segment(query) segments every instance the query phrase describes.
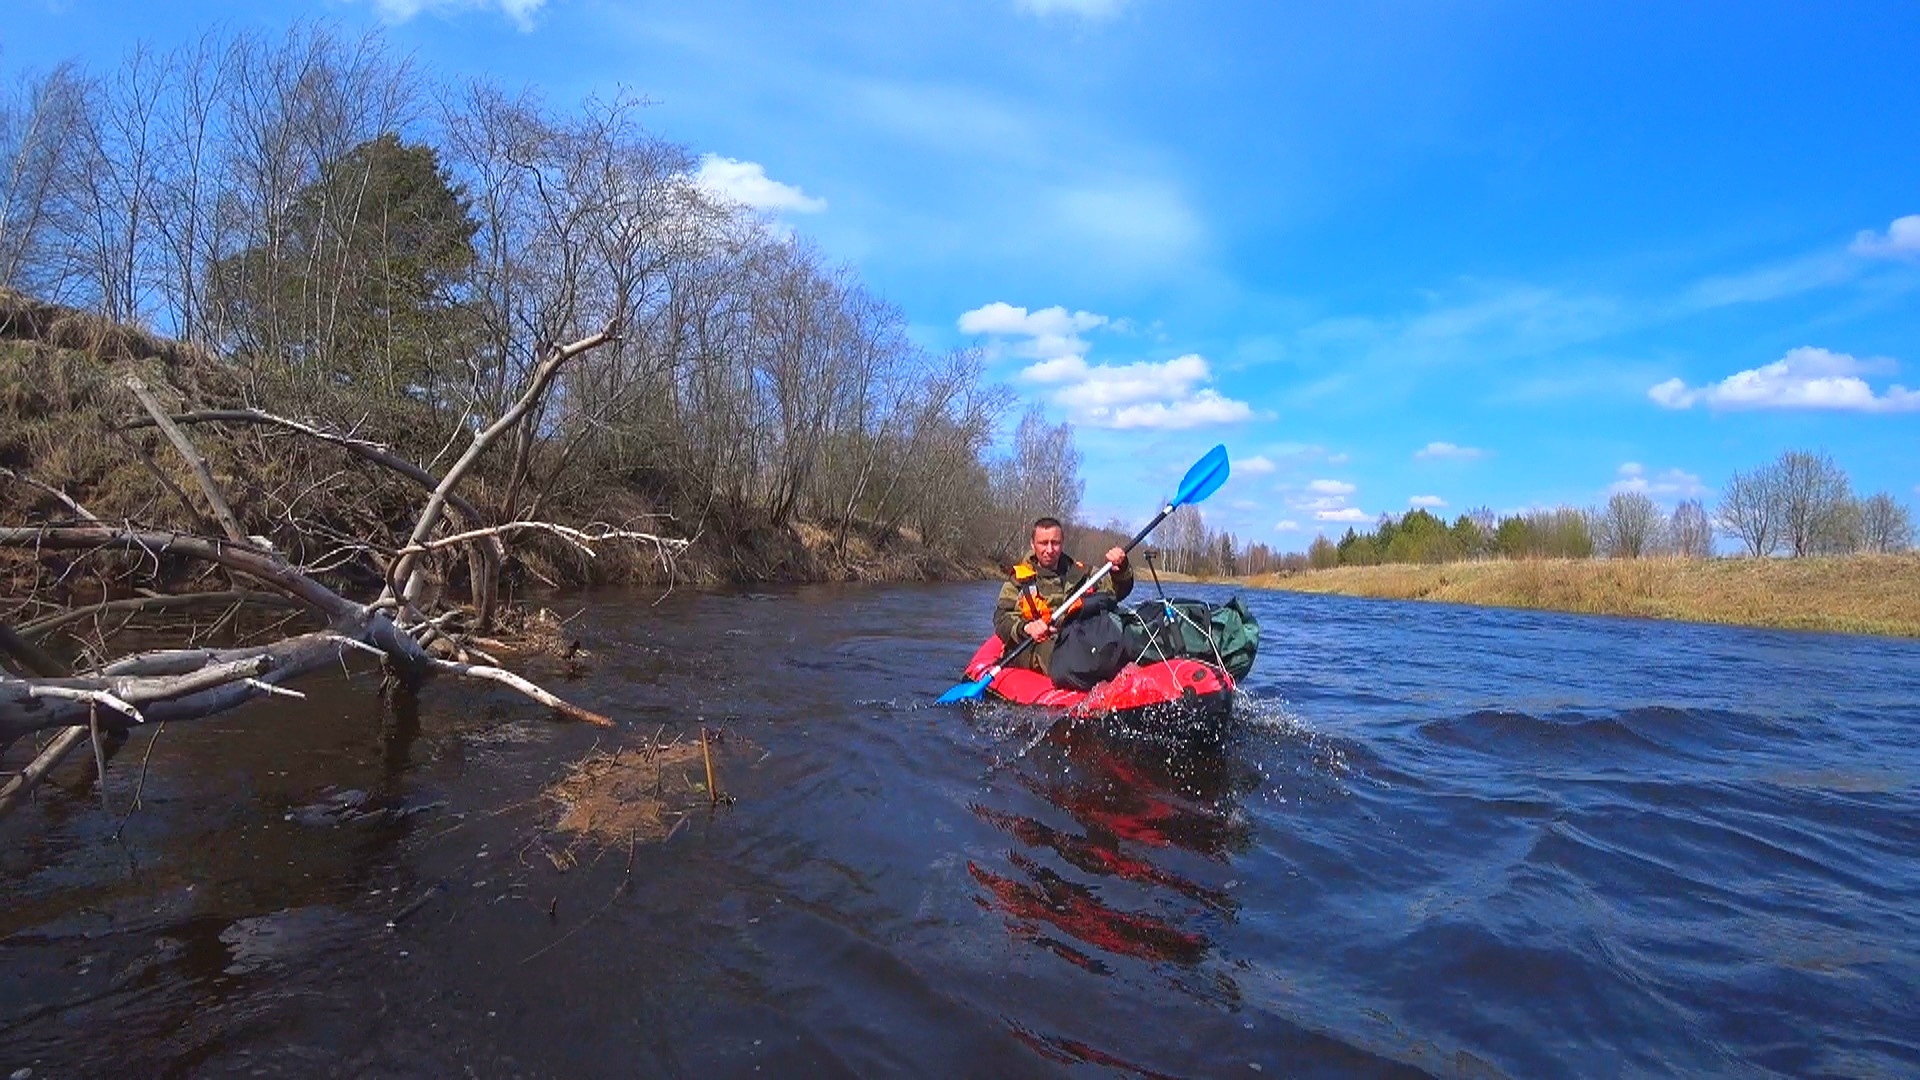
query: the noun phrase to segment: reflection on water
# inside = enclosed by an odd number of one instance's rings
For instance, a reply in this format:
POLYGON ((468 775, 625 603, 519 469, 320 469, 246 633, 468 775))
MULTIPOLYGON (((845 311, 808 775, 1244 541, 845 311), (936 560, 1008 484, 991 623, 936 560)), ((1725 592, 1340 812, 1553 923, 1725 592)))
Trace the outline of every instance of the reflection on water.
POLYGON ((115 837, 150 744, 141 732, 117 755, 103 812, 88 769, 73 769, 0 829, 0 1071, 100 1075, 139 1061, 158 1074, 586 1075, 1227 1074, 1327 1075, 1914 1074, 1920 1067, 1920 644, 1261 593, 1264 650, 1224 743, 1045 717, 1000 705, 969 711, 932 707, 978 641, 991 586, 597 596, 574 624, 599 661, 566 692, 625 723, 615 734, 549 721, 509 694, 446 682, 384 700, 371 674, 313 679, 308 702, 271 701, 204 723, 175 725, 152 745, 139 808, 115 837), (694 735, 722 728, 721 785, 738 801, 693 816, 666 844, 555 855, 539 790, 588 752, 694 735))
POLYGON ((1210 944, 1202 932, 1182 928, 1175 916, 1141 910, 1121 911, 1103 899, 1101 878, 1129 884, 1150 900, 1161 889, 1216 913, 1230 915, 1235 905, 1224 890, 1198 883, 1141 855, 1138 849, 1173 846, 1220 860, 1233 844, 1245 844, 1249 826, 1235 814, 1226 750, 1214 745, 1174 756, 1102 735, 1094 724, 1059 723, 1043 746, 1053 753, 1033 752, 1020 759, 1021 783, 1073 819, 1076 829, 1057 829, 1033 818, 974 804, 971 808, 980 819, 1007 832, 1020 846, 1005 853, 1019 880, 969 861, 968 871, 984 888, 987 901, 1008 915, 1011 932, 1092 972, 1107 972, 1104 961, 1038 929, 1042 922, 1097 951, 1149 961, 1195 964, 1210 944))

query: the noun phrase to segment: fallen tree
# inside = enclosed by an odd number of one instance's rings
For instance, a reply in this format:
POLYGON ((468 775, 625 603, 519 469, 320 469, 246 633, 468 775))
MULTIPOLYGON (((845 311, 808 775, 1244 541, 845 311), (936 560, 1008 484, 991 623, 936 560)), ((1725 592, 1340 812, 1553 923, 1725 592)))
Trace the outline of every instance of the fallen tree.
POLYGON ((31 489, 38 503, 58 506, 58 515, 0 527, 0 548, 32 555, 36 586, 13 612, 51 608, 16 626, 0 620, 0 752, 23 735, 64 728, 0 793, 0 814, 5 812, 67 752, 90 737, 149 723, 207 717, 268 694, 295 694, 285 683, 356 653, 377 656, 391 676, 414 683, 436 673, 502 683, 567 718, 608 726, 609 718, 569 702, 505 668, 471 639, 494 622, 508 537, 529 532, 556 538, 586 556, 606 541, 647 544, 669 566, 688 541, 632 530, 521 520, 494 523, 455 490, 494 445, 540 403, 567 362, 615 338, 617 326, 547 349, 513 407, 476 433, 457 462, 441 477, 375 443, 253 408, 187 410, 172 416, 132 371, 121 380, 149 416, 118 428, 158 427, 184 463, 220 536, 102 518, 55 484, 9 470, 0 479, 31 489), (202 422, 268 426, 345 450, 370 466, 401 476, 429 493, 403 544, 383 546, 375 537, 333 539, 380 565, 384 584, 377 597, 358 601, 324 580, 324 570, 301 564, 266 537, 247 533, 216 477, 183 428, 202 422), (86 619, 158 613, 207 602, 228 608, 292 608, 314 626, 270 642, 245 646, 176 648, 114 656, 109 633, 94 634, 89 662, 76 669, 44 648, 43 640, 86 619), (58 600, 73 567, 79 563, 114 564, 109 580, 150 586, 134 596, 58 600), (471 605, 454 604, 427 586, 434 559, 456 549, 467 552, 471 605), (182 578, 202 588, 170 593, 152 588, 182 578), (42 564, 57 553, 76 553, 57 574, 42 564), (445 533, 449 508, 465 528, 445 533), (216 576, 229 587, 204 588, 216 576))

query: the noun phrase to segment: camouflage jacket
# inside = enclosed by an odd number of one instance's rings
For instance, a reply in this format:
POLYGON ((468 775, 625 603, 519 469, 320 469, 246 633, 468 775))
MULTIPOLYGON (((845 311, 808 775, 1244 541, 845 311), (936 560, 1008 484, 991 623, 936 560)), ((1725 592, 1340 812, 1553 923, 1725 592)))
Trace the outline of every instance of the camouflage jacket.
MULTIPOLYGON (((1097 569, 1075 560, 1064 552, 1054 567, 1044 567, 1035 563, 1031 553, 1017 565, 1031 568, 1036 574, 1034 581, 1038 595, 1050 609, 1056 608, 1097 569)), ((994 631, 1010 648, 1025 640, 1023 625, 1027 620, 1019 609, 1020 586, 1011 574, 1003 584, 996 604, 993 620, 994 631)), ((1135 582, 1129 565, 1104 578, 1094 591, 1110 593, 1116 601, 1129 596, 1135 582)))

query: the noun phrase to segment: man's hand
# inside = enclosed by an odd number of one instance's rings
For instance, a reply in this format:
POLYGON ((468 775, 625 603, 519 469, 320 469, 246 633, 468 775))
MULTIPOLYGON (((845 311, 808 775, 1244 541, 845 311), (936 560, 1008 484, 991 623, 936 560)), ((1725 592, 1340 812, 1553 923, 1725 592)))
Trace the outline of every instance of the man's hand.
POLYGON ((1116 570, 1124 569, 1127 563, 1128 555, 1124 548, 1116 546, 1106 553, 1106 561, 1112 565, 1116 570))
POLYGON ((1044 641, 1052 635, 1053 627, 1044 619, 1035 619, 1026 623, 1023 628, 1028 637, 1036 641, 1044 641))

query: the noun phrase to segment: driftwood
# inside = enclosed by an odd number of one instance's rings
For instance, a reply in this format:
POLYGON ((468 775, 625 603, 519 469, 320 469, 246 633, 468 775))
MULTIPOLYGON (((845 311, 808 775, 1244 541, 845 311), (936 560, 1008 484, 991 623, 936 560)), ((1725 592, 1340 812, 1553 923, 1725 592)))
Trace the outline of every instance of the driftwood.
POLYGON ((0 667, 0 749, 25 734, 64 729, 0 794, 1 815, 73 747, 100 730, 214 715, 261 695, 291 693, 281 684, 355 653, 372 654, 405 679, 443 673, 503 684, 566 717, 604 726, 609 718, 584 709, 497 665, 475 663, 456 624, 485 628, 491 617, 506 535, 527 530, 554 535, 590 555, 595 544, 613 540, 646 543, 670 560, 687 542, 649 534, 604 528, 577 529, 538 520, 494 524, 453 490, 494 444, 537 406, 565 362, 614 338, 613 327, 548 351, 513 408, 477 434, 457 462, 439 479, 384 447, 255 409, 168 413, 135 376, 123 378, 150 418, 120 427, 158 426, 189 467, 223 537, 100 520, 52 485, 7 475, 59 500, 75 518, 0 527, 0 549, 134 554, 143 569, 186 560, 218 569, 241 585, 207 592, 97 600, 14 626, 0 624, 0 655, 19 675, 0 667), (405 545, 393 553, 385 589, 369 604, 336 592, 260 538, 248 536, 182 426, 209 421, 271 426, 339 446, 430 491, 405 545), (261 645, 226 649, 172 649, 128 655, 72 673, 36 642, 58 630, 112 613, 153 613, 197 603, 270 604, 304 610, 323 627, 261 645), (466 547, 475 576, 473 618, 458 611, 435 610, 425 597, 426 560, 451 547, 466 547), (468 527, 453 535, 435 536, 449 507, 468 527), (429 644, 458 658, 434 656, 429 644))

